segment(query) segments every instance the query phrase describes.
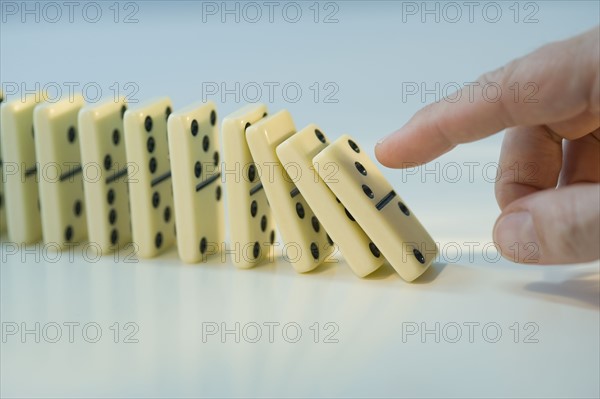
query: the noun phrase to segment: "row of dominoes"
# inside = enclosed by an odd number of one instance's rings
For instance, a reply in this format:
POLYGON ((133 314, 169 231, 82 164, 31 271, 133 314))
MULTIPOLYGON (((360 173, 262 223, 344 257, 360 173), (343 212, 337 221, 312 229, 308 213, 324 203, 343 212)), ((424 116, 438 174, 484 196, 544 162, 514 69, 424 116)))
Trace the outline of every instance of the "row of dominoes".
POLYGON ((332 254, 336 244, 354 273, 362 277, 376 270, 387 260, 405 280, 412 281, 424 272, 437 255, 436 244, 357 142, 346 134, 331 144, 320 127, 312 124, 297 132, 289 112, 284 110, 268 117, 265 104, 248 105, 224 118, 222 124, 223 160, 219 151, 219 132, 215 105, 211 102, 195 104, 175 112, 168 98, 158 99, 132 109, 122 100, 86 106, 81 96, 50 103, 38 95, 2 103, 0 129, 4 192, 2 224, 6 219, 10 241, 21 243, 44 242, 60 248, 88 239, 104 251, 111 251, 133 241, 140 257, 154 257, 176 242, 181 260, 191 263, 202 261, 225 241, 224 212, 222 183, 226 185, 230 226, 229 254, 237 267, 248 268, 263 261, 275 242, 275 223, 290 254, 287 258, 298 272, 311 271, 332 254))

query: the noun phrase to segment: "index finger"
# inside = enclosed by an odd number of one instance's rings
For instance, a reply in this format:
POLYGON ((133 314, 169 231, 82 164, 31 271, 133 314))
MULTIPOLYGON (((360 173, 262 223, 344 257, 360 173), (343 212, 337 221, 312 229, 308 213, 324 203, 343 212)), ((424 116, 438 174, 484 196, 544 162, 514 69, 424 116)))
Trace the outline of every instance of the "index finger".
POLYGON ((429 105, 416 113, 406 125, 379 143, 374 151, 381 164, 392 167, 413 166, 431 161, 459 144, 474 141, 498 132, 508 127, 520 125, 530 126, 555 123, 570 120, 600 107, 596 102, 600 83, 598 67, 598 42, 599 28, 594 29, 568 40, 547 45, 524 57, 511 62, 504 67, 485 74, 453 95, 429 105))

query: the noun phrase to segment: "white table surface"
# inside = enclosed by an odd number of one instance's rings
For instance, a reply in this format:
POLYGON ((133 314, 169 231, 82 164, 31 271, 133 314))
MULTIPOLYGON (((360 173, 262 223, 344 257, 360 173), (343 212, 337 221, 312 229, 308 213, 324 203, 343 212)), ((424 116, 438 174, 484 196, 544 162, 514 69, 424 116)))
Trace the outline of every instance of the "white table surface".
MULTIPOLYGON (((92 262, 84 256, 81 247, 54 260, 39 247, 18 251, 2 237, 0 304, 3 337, 0 354, 0 393, 2 397, 190 397, 194 396, 513 397, 598 397, 600 393, 600 301, 599 264, 548 267, 515 265, 500 259, 491 248, 491 229, 498 212, 493 195, 493 182, 484 175, 498 158, 501 134, 457 149, 426 169, 384 172, 441 246, 443 255, 417 283, 406 284, 387 266, 365 279, 357 279, 341 260, 300 276, 282 260, 250 270, 238 270, 226 260, 197 265, 182 265, 174 249, 154 260, 126 260, 109 255, 92 262), (202 334, 211 327, 234 329, 239 322, 241 337, 202 334), (23 327, 33 330, 39 322, 40 343, 33 334, 21 335, 23 327), (455 163, 461 172, 460 179, 447 178, 455 163), (70 342, 66 323, 79 323, 70 342), (468 178, 466 162, 476 162, 473 178, 468 178), (96 325, 103 332, 97 343, 86 342, 93 339, 96 325), (58 324, 63 334, 59 342, 51 343, 58 324), (268 323, 278 323, 270 343, 268 323), (262 330, 261 340, 253 344, 257 324, 262 330), (134 327, 136 342, 123 342, 134 327), (334 328, 334 342, 324 342, 334 328), (293 342, 297 326, 303 333, 293 342), (120 332, 115 344, 115 322, 120 332), (320 333, 315 344, 315 322, 320 333), (19 333, 7 335, 17 325, 19 333)), ((289 108, 299 127, 315 121, 333 138, 346 132, 358 137, 364 148, 372 148, 378 138, 401 125, 433 95, 402 98, 402 87, 411 82, 432 87, 472 81, 480 74, 541 45, 585 30, 599 23, 599 2, 535 2, 537 23, 514 23, 511 2, 497 2, 504 14, 498 23, 488 23, 476 12, 474 22, 422 21, 418 15, 402 20, 402 2, 338 1, 337 24, 313 23, 312 2, 298 2, 305 16, 294 25, 275 14, 275 22, 221 22, 218 16, 203 18, 201 2, 138 2, 137 24, 114 24, 109 3, 100 3, 105 15, 97 25, 83 20, 35 23, 7 15, 0 26, 0 81, 27 85, 73 82, 98 84, 109 97, 113 83, 134 82, 139 100, 167 94, 178 107, 203 98, 207 84, 236 84, 294 83, 304 89, 299 101, 291 103, 278 92, 272 100, 262 97, 271 110, 289 108), (337 103, 315 102, 310 85, 335 83, 337 103)), ((206 96, 217 103, 221 117, 242 105, 243 100, 206 96)))

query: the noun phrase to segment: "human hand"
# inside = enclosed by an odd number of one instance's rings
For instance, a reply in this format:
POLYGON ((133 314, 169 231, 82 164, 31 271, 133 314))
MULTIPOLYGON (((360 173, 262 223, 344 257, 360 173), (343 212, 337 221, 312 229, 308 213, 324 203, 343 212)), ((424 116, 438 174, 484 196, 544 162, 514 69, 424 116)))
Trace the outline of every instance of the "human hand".
POLYGON ((511 85, 532 82, 538 90, 535 102, 525 101, 526 92, 522 91, 519 97, 502 95, 497 102, 486 101, 481 91, 470 98, 465 91, 457 102, 441 101, 427 106, 415 114, 406 125, 377 144, 374 152, 381 163, 389 167, 400 167, 429 162, 460 144, 474 141, 506 129, 499 162, 499 177, 495 186, 496 198, 502 212, 495 224, 493 232, 495 243, 503 256, 516 262, 530 262, 550 264, 592 261, 600 257, 600 30, 597 27, 576 37, 547 45, 524 57, 511 62, 504 67, 483 75, 477 80, 482 86, 491 82, 499 84, 503 93, 509 93, 511 85), (513 171, 528 166, 533 166, 536 173, 533 177, 513 171))

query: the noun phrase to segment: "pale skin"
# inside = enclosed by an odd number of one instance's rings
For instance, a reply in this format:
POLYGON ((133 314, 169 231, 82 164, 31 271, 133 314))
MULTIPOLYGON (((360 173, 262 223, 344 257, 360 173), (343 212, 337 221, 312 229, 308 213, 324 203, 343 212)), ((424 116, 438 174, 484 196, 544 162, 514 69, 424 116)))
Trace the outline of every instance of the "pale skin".
POLYGON ((492 72, 483 75, 477 80, 482 86, 491 81, 499 84, 503 94, 497 102, 486 100, 481 90, 474 90, 471 97, 467 91, 455 102, 442 100, 427 106, 415 114, 406 125, 378 143, 375 150, 377 158, 383 165, 396 168, 426 163, 449 151, 459 144, 475 141, 506 129, 499 162, 499 178, 495 185, 495 194, 501 212, 493 229, 494 242, 504 257, 516 262, 542 264, 562 264, 594 261, 600 257, 600 30, 595 28, 575 37, 549 44, 492 72), (531 99, 532 90, 521 90, 518 99, 514 95, 514 83, 522 86, 532 82, 538 90, 531 99))

